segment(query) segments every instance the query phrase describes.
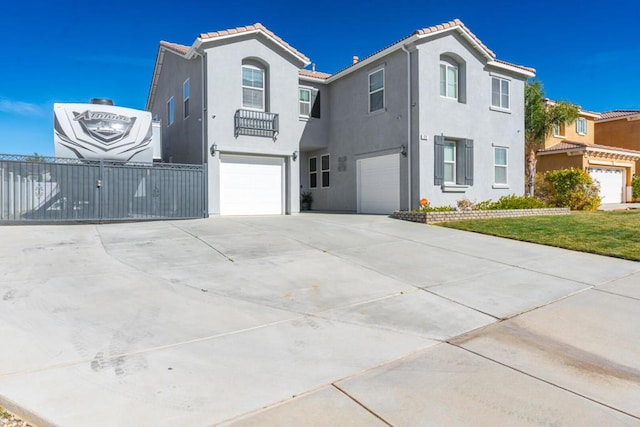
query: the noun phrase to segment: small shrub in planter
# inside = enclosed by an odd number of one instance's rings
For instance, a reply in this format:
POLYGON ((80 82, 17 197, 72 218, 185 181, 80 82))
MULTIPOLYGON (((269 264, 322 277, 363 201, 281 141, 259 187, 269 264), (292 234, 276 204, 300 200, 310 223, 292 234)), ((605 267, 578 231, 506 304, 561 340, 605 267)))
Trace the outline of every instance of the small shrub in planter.
POLYGON ((457 201, 457 206, 458 210, 463 211, 470 211, 476 209, 476 205, 471 201, 467 198, 465 197, 457 201))
POLYGON ((636 200, 640 199, 640 176, 635 176, 632 181, 632 196, 634 200, 636 200))
POLYGON ((569 168, 571 169, 565 169, 550 171, 543 174, 537 174, 536 179, 535 190, 536 196, 551 206, 560 207, 568 207, 572 210, 593 210, 597 209, 601 201, 599 194, 599 187, 598 183, 593 181, 590 175, 585 171, 581 169, 569 168))
POLYGON ((418 208, 413 210, 412 212, 440 212, 455 211, 456 209, 452 207, 448 206, 435 207, 431 207, 429 202, 426 198, 422 198, 420 201, 420 205, 422 205, 418 208))
POLYGON ((538 209, 547 207, 545 203, 535 197, 529 196, 518 196, 514 194, 507 196, 503 196, 495 202, 489 203, 488 210, 500 210, 523 209, 538 209))
POLYGON ((311 205, 313 201, 313 197, 311 192, 302 192, 300 196, 301 198, 301 210, 309 210, 311 209, 311 205))

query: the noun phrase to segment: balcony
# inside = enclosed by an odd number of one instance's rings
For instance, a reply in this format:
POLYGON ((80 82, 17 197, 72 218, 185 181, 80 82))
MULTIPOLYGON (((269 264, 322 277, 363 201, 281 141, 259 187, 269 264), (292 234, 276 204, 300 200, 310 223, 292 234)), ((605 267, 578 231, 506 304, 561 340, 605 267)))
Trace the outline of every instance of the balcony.
POLYGON ((236 139, 240 135, 244 135, 264 137, 269 137, 275 139, 279 132, 279 125, 278 114, 266 112, 240 109, 234 114, 235 135, 236 139))

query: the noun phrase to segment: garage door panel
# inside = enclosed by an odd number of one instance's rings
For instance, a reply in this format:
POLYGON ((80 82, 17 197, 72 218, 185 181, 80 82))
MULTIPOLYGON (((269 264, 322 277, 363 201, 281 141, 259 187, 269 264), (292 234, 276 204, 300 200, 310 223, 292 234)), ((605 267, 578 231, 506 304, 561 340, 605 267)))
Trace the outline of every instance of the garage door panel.
POLYGON ((282 206, 283 160, 276 158, 266 158, 243 156, 226 156, 221 158, 220 171, 220 215, 249 215, 272 214, 282 214, 282 206))
POLYGON ((400 162, 399 155, 388 155, 358 160, 358 213, 389 214, 400 208, 400 162))
POLYGON ((600 168, 589 168, 589 175, 600 184, 600 195, 602 203, 621 203, 623 200, 622 193, 623 195, 623 181, 624 177, 622 169, 600 168))

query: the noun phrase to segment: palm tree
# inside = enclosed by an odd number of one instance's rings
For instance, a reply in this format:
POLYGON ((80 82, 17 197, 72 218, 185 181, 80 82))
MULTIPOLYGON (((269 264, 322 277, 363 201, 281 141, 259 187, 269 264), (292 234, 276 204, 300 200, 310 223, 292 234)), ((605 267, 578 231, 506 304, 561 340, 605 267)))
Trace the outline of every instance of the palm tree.
POLYGON ((565 124, 568 125, 575 121, 579 116, 580 107, 576 105, 562 101, 553 103, 546 102, 545 96, 542 83, 538 81, 526 82, 525 89, 525 140, 526 162, 525 174, 527 179, 528 195, 532 196, 534 192, 534 181, 536 173, 536 152, 544 148, 544 142, 552 133, 555 125, 565 124))

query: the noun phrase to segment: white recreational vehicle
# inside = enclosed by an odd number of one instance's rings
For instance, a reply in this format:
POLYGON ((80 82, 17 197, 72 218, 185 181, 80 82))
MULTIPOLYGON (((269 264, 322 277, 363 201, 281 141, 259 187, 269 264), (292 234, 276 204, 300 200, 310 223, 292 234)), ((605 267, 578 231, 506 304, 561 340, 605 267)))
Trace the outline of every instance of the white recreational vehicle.
POLYGON ((154 138, 154 130, 160 128, 152 126, 152 117, 150 112, 115 106, 110 100, 93 98, 90 104, 78 104, 54 103, 54 144, 56 157, 75 158, 90 160, 106 160, 132 162, 152 162, 155 156, 158 161, 160 156, 159 138, 154 138))

